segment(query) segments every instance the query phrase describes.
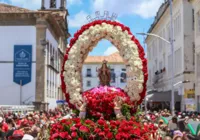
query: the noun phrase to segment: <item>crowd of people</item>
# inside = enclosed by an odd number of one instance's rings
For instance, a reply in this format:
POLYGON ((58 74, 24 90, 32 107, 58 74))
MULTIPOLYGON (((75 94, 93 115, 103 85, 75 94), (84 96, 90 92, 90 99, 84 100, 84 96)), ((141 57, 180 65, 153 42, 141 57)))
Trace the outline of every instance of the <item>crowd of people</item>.
POLYGON ((163 111, 155 112, 149 112, 146 114, 141 114, 141 117, 144 123, 152 123, 152 122, 157 125, 158 129, 158 133, 162 140, 200 140, 200 124, 198 129, 197 127, 197 134, 193 135, 188 127, 188 123, 192 120, 200 123, 200 113, 194 112, 176 112, 173 118, 170 112, 167 110, 161 110, 163 111), (162 120, 163 117, 168 118, 172 118, 167 122, 165 122, 163 118, 162 120))
POLYGON ((68 117, 69 118, 73 116, 73 114, 67 107, 65 108, 56 108, 55 110, 43 111, 23 112, 12 112, 4 113, 0 113, 0 140, 47 140, 49 139, 49 135, 48 131, 51 124, 55 123, 64 117, 68 117))
MULTIPOLYGON (((50 126, 58 121, 63 118, 67 118, 76 117, 71 111, 68 107, 63 107, 58 109, 46 111, 20 112, 16 112, 0 113, 0 140, 45 140, 49 139, 49 133, 48 131, 50 126)), ((173 116, 171 120, 169 120, 167 124, 162 118, 164 117, 167 118, 172 116, 168 110, 163 110, 158 112, 151 112, 143 113, 145 112, 140 113, 140 120, 144 123, 154 123, 158 128, 158 135, 164 140, 200 140, 200 124, 199 127, 199 131, 196 135, 192 135, 190 131, 187 127, 189 120, 196 121, 200 123, 200 113, 195 112, 191 113, 187 112, 177 112, 175 116, 173 116)))

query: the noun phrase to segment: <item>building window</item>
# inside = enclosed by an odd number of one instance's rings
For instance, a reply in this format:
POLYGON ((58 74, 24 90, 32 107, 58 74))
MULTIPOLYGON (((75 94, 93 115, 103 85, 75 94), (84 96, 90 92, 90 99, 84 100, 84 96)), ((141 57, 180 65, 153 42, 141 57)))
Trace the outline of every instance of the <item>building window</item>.
MULTIPOLYGON (((159 39, 159 51, 161 54, 162 50, 162 46, 163 48, 162 43, 162 39, 159 39)), ((160 35, 162 38, 162 33, 160 35)))
POLYGON ((200 34, 200 10, 197 15, 197 22, 198 24, 197 29, 200 34))
POLYGON ((157 72, 158 66, 158 62, 156 58, 155 63, 155 67, 157 72))
POLYGON ((87 87, 91 87, 91 81, 87 81, 87 87))
POLYGON ((159 49, 158 51, 159 47, 159 40, 161 39, 156 39, 155 46, 155 57, 159 56, 158 55, 159 49))
POLYGON ((50 0, 50 8, 56 8, 56 0, 50 0))
MULTIPOLYGON (((162 40, 162 46, 163 48, 161 49, 165 49, 165 44, 166 42, 162 40)), ((165 38, 166 38, 165 31, 165 29, 163 29, 163 32, 162 37, 165 38)))
POLYGON ((91 70, 89 67, 87 70, 86 77, 92 77, 91 70))
POLYGON ((155 41, 154 39, 152 44, 153 50, 153 57, 155 57, 156 53, 155 49, 156 51, 155 41))
POLYGON ((148 59, 151 60, 151 47, 149 47, 148 49, 148 53, 147 56, 148 54, 148 59))
POLYGON ((149 79, 149 84, 151 84, 151 70, 149 70, 149 74, 148 77, 149 75, 148 81, 149 79))
POLYGON ((192 27, 193 31, 195 27, 195 13, 193 8, 192 10, 192 27))
POLYGON ((197 54, 196 58, 197 56, 197 61, 196 59, 197 63, 196 61, 197 66, 196 64, 197 69, 196 67, 196 72, 197 76, 196 74, 197 78, 197 83, 200 83, 200 53, 198 54, 197 54))
POLYGON ((160 61, 159 64, 159 70, 161 71, 163 67, 162 65, 162 61, 160 61))
POLYGON ((120 76, 121 79, 120 80, 121 83, 126 83, 126 76, 127 78, 126 73, 126 69, 122 69, 122 72, 120 76))
POLYGON ((167 37, 169 41, 171 40, 170 37, 170 23, 168 23, 167 28, 167 37))
POLYGON ((181 72, 182 66, 182 61, 181 48, 179 48, 179 49, 175 51, 175 74, 179 74, 181 72))
POLYGON ((115 80, 116 76, 114 70, 115 69, 111 69, 111 83, 115 83, 115 80))
POLYGON ((166 63, 165 60, 166 62, 165 54, 163 54, 163 67, 164 69, 166 63))

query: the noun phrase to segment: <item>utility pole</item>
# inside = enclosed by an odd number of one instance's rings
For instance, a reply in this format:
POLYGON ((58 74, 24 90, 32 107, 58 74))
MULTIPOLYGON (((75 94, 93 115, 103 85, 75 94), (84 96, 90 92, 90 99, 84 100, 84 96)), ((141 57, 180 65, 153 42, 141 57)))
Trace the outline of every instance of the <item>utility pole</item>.
POLYGON ((173 87, 174 83, 174 35, 173 20, 173 4, 172 0, 169 0, 170 14, 170 23, 171 21, 170 26, 170 31, 171 29, 170 34, 170 38, 171 52, 172 66, 171 70, 172 74, 171 83, 171 112, 173 117, 174 115, 175 108, 174 93, 174 85, 173 87))

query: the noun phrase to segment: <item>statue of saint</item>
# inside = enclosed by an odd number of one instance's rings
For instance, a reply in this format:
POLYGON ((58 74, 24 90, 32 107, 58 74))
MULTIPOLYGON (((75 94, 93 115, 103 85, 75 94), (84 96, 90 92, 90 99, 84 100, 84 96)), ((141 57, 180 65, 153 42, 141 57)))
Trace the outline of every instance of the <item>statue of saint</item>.
POLYGON ((100 85, 103 86, 110 86, 111 77, 110 72, 110 70, 107 65, 107 61, 104 60, 101 68, 99 69, 98 70, 98 76, 100 81, 100 85))

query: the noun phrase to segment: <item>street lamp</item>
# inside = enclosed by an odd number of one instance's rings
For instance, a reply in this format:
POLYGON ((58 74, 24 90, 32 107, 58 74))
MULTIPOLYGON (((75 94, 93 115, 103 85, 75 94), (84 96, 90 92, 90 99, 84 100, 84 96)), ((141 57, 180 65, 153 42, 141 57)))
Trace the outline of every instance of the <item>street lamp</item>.
POLYGON ((171 69, 172 73, 171 88, 171 110, 173 117, 174 115, 174 109, 175 111, 174 107, 175 103, 174 105, 174 83, 173 85, 174 81, 174 34, 173 30, 174 32, 173 25, 173 13, 172 4, 172 0, 169 0, 170 14, 170 37, 171 35, 170 41, 167 40, 155 34, 149 33, 138 33, 136 34, 142 35, 153 36, 159 38, 164 41, 171 45, 171 49, 172 57, 171 55, 172 61, 172 71, 171 69))
POLYGON ((185 83, 189 83, 191 81, 187 80, 184 80, 186 81, 181 81, 173 85, 174 87, 180 84, 185 83))
POLYGON ((168 43, 169 45, 170 43, 171 42, 162 37, 158 35, 151 33, 136 33, 136 34, 141 35, 145 36, 143 35, 149 36, 153 36, 158 38, 168 43))

